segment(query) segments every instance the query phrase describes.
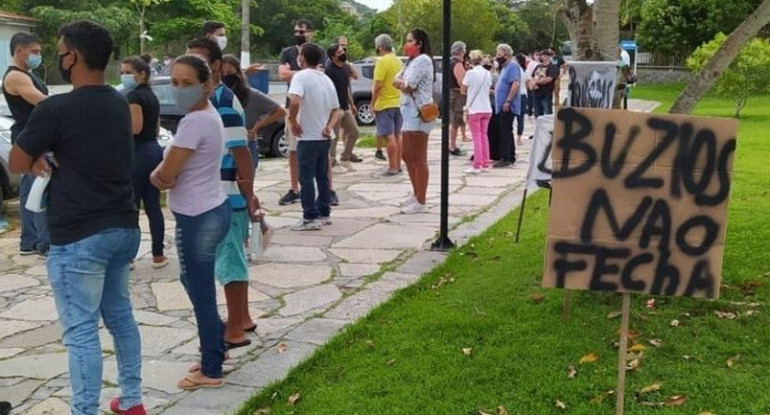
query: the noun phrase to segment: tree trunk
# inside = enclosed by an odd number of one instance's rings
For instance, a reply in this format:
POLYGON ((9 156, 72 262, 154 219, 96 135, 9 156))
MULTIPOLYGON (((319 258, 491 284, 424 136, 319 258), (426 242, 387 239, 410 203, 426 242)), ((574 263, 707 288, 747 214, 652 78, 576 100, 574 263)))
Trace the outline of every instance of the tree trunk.
POLYGON ((673 114, 690 114, 700 100, 711 88, 721 74, 733 61, 748 42, 766 25, 770 22, 770 0, 765 0, 754 12, 731 33, 716 53, 694 78, 689 82, 678 98, 669 112, 673 114))
POLYGON ((564 4, 556 11, 567 27, 571 38, 573 55, 575 59, 580 61, 591 60, 596 60, 596 54, 592 48, 593 10, 591 6, 587 5, 586 0, 564 0, 564 4))
POLYGON ((592 37, 592 48, 598 55, 595 60, 610 61, 617 61, 620 57, 619 49, 620 37, 619 17, 620 15, 620 0, 596 0, 594 5, 592 37))
POLYGON ((250 63, 250 0, 242 0, 242 13, 241 42, 241 56, 240 58, 242 67, 248 67, 250 63))

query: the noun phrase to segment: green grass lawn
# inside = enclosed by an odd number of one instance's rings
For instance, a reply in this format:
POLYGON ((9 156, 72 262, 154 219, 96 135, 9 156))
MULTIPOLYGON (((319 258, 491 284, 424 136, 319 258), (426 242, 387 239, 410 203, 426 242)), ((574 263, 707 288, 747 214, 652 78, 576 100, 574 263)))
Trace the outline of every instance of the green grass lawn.
MULTIPOLYGON (((260 392, 238 414, 249 415, 270 407, 270 414, 463 414, 496 413, 499 405, 512 415, 573 414, 614 415, 614 397, 605 393, 615 389, 619 319, 607 315, 620 309, 620 296, 586 292, 575 292, 571 318, 565 322, 560 318, 564 291, 540 288, 548 195, 541 191, 528 201, 522 241, 515 245, 512 237, 517 211, 512 212, 489 230, 449 256, 446 262, 347 330, 289 374, 287 379, 260 392), (579 365, 581 357, 594 352, 599 360, 579 365), (300 400, 289 406, 288 397, 300 392, 300 400), (575 365, 577 376, 568 378, 568 366, 575 365), (557 399, 566 405, 566 410, 556 408, 557 399), (462 349, 473 348, 468 356, 462 349)), ((770 295, 770 212, 768 200, 770 185, 770 97, 751 99, 741 122, 730 208, 721 300, 715 301, 659 297, 653 310, 644 306, 649 296, 634 296, 631 327, 635 342, 648 346, 638 368, 628 373, 626 414, 700 414, 707 411, 719 415, 770 414, 770 357, 770 311, 766 303, 770 295), (690 400, 681 406, 651 407, 642 402, 656 403, 683 393, 690 400), (735 320, 716 318, 715 310, 740 314, 735 320), (638 394, 642 387, 660 383, 660 391, 638 394), (649 345, 650 339, 661 340, 660 348, 649 345), (681 322, 677 328, 669 324, 675 319, 681 322)), ((675 98, 679 85, 634 88, 633 97, 664 102, 658 111, 665 112, 675 98)), ((733 105, 729 102, 708 96, 697 109, 698 115, 731 116, 733 105)))

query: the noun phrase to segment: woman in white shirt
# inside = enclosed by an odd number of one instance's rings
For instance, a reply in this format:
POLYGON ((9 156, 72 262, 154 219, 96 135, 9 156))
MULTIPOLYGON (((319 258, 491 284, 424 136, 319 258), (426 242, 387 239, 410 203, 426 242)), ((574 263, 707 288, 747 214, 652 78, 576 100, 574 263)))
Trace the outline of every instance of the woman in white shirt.
POLYGON ((527 107, 527 85, 528 85, 530 76, 528 72, 523 69, 527 67, 526 60, 526 55, 520 53, 515 56, 516 61, 521 68, 520 97, 521 100, 520 113, 516 115, 517 125, 517 146, 522 146, 522 137, 524 129, 525 115, 525 110, 527 107))
POLYGON ((490 153, 488 135, 489 122, 492 115, 492 109, 488 95, 492 84, 492 74, 482 65, 484 56, 480 50, 472 50, 469 55, 473 69, 467 72, 462 82, 461 93, 467 97, 466 108, 469 123, 473 139, 474 150, 473 167, 464 171, 469 174, 477 174, 490 167, 490 153))

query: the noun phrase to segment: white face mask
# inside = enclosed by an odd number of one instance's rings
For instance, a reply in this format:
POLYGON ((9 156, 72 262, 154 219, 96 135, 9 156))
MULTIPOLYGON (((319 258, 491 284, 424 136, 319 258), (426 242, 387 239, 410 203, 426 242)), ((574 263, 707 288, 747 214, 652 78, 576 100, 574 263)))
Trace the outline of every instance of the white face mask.
POLYGON ((225 36, 216 36, 216 39, 219 46, 221 50, 224 50, 226 48, 227 44, 227 37, 225 36))

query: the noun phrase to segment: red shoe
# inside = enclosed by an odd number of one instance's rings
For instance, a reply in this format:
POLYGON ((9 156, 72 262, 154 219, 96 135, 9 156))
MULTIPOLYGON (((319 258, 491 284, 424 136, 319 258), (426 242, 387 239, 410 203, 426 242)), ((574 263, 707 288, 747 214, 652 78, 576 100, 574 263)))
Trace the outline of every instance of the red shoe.
POLYGON ((114 414, 123 415, 147 415, 147 414, 142 404, 137 405, 129 409, 125 410, 121 410, 119 407, 119 398, 113 398, 110 403, 110 408, 114 414))

